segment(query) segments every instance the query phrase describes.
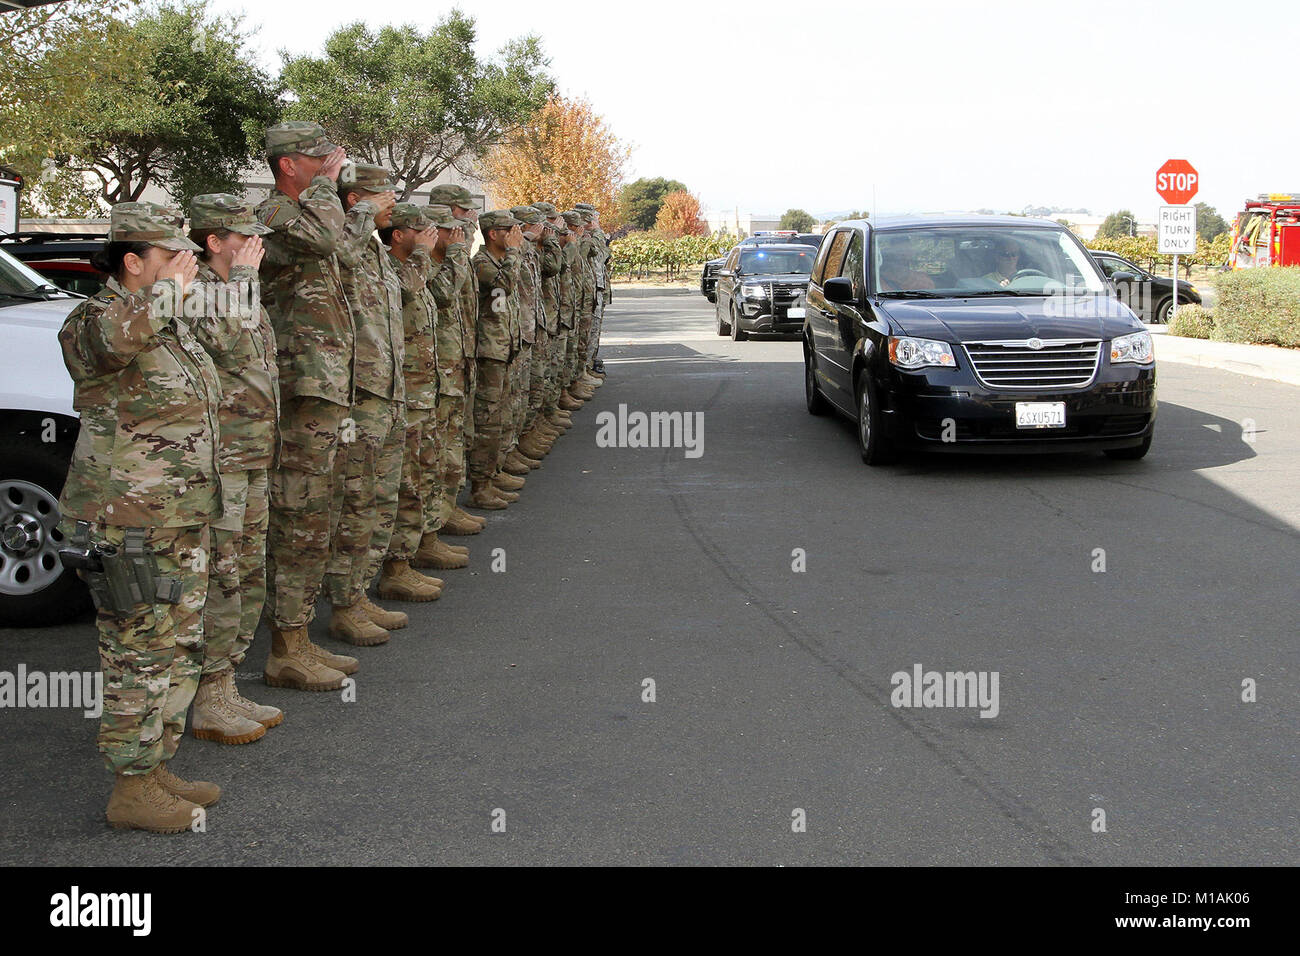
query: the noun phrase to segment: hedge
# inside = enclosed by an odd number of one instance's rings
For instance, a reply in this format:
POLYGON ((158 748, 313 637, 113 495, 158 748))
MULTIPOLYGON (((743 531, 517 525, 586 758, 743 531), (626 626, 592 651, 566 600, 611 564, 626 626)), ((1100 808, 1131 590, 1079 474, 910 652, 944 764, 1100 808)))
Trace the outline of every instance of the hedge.
POLYGON ((1300 267, 1260 267, 1216 274, 1214 281, 1218 299, 1213 314, 1213 338, 1222 341, 1300 348, 1300 267))
POLYGON ((1197 339, 1209 339, 1213 337, 1214 321, 1210 311, 1197 304, 1188 304, 1179 306, 1168 327, 1168 334, 1197 339))

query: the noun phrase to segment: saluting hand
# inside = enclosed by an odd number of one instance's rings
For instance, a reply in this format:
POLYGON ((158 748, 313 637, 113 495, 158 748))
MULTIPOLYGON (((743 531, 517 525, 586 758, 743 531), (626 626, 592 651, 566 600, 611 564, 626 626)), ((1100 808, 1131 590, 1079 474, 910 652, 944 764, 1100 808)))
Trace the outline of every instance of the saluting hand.
POLYGON ((339 146, 327 157, 320 171, 320 174, 332 180, 337 181, 342 166, 346 158, 346 152, 344 148, 339 146))
POLYGON ((194 252, 183 250, 176 253, 160 270, 158 279, 170 279, 176 282, 179 294, 183 296, 195 279, 197 274, 197 260, 194 252))
POLYGON ((379 207, 376 216, 381 217, 390 212, 393 208, 396 202, 395 191, 391 190, 379 193, 372 197, 372 201, 379 207))
POLYGON ((457 226, 450 231, 449 244, 456 243, 461 243, 465 242, 465 230, 461 227, 457 226))
POLYGON ((259 268, 265 252, 261 236, 252 236, 244 242, 240 249, 232 256, 232 266, 250 266, 255 269, 259 268))
POLYGON ((436 227, 430 227, 414 233, 413 239, 415 246, 427 249, 433 249, 437 243, 437 232, 436 227))
POLYGON ((523 235, 519 226, 515 225, 509 230, 505 244, 507 248, 514 249, 521 247, 523 240, 523 235))

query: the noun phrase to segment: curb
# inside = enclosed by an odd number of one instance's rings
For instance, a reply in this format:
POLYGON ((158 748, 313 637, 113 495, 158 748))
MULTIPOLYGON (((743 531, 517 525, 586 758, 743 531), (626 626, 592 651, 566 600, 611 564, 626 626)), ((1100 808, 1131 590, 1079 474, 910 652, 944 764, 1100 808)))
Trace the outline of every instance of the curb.
POLYGON ((613 286, 613 301, 626 297, 632 298, 668 295, 688 295, 693 294, 700 295, 698 288, 666 288, 644 287, 627 287, 613 286))
POLYGON ((1266 346, 1218 342, 1174 336, 1165 333, 1154 338, 1157 360, 1223 370, 1258 378, 1262 378, 1300 387, 1300 351, 1266 346))

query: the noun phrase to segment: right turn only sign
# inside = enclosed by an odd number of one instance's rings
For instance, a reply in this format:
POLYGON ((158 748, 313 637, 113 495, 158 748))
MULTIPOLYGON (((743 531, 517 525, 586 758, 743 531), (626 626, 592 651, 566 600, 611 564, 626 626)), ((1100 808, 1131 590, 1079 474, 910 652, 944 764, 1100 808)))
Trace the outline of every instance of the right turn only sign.
POLYGON ((1159 207, 1158 220, 1158 254, 1188 255, 1196 253, 1196 206, 1164 205, 1159 207))

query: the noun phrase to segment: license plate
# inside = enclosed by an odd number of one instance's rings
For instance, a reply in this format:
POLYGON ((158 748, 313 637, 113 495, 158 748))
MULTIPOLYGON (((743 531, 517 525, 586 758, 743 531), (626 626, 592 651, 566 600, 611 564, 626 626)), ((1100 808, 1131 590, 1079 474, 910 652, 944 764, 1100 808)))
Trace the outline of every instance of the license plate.
POLYGON ((1065 402, 1040 403, 1022 402, 1016 402, 1016 424, 1018 428, 1057 428, 1065 426, 1065 402))
POLYGON ((787 310, 787 317, 792 318, 805 318, 805 307, 792 307, 787 310))

